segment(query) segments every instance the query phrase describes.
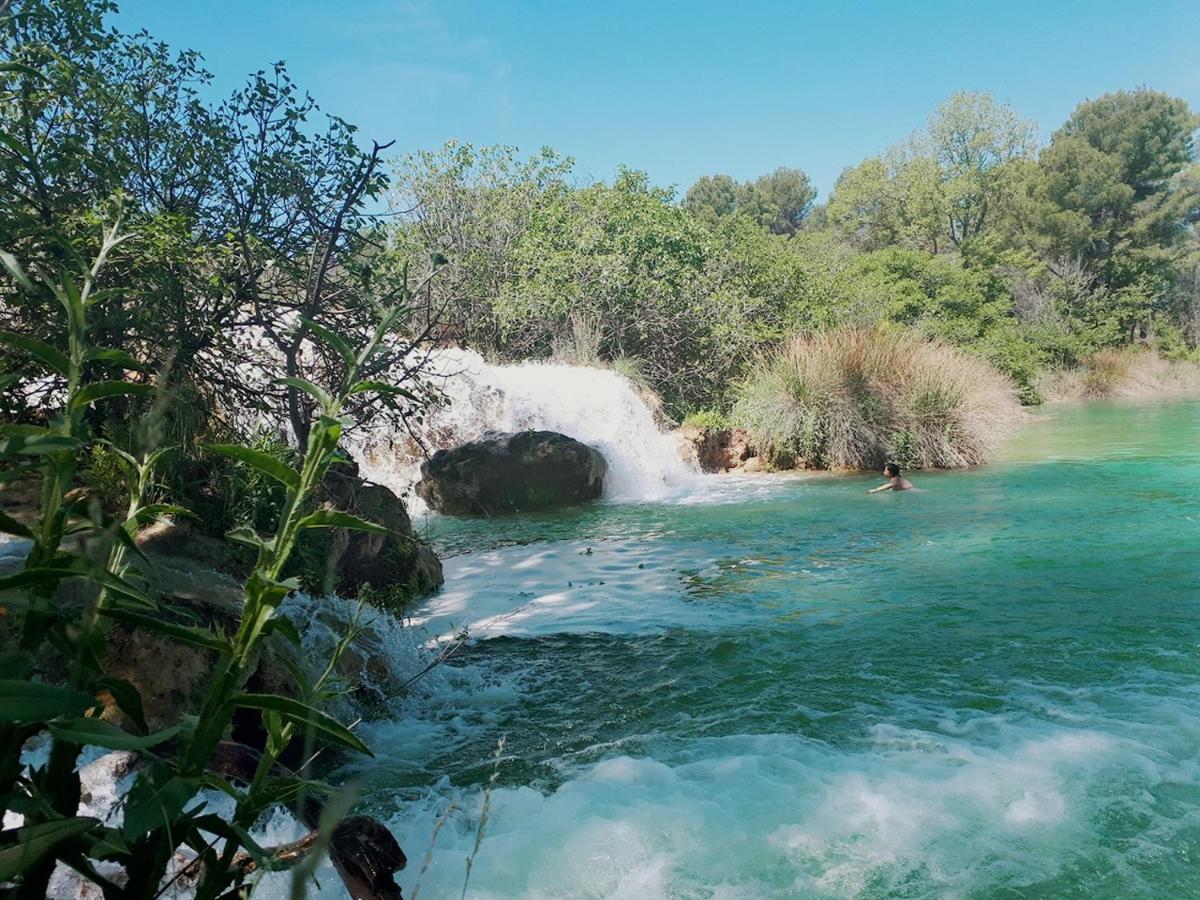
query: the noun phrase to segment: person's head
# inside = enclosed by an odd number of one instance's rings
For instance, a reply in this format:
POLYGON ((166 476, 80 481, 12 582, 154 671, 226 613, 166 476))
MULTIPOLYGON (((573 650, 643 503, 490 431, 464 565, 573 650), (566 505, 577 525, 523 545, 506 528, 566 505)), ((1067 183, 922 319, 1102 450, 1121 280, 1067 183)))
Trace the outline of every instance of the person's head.
POLYGON ((896 463, 890 462, 885 464, 883 471, 886 477, 893 478, 900 477, 901 473, 900 467, 896 463))

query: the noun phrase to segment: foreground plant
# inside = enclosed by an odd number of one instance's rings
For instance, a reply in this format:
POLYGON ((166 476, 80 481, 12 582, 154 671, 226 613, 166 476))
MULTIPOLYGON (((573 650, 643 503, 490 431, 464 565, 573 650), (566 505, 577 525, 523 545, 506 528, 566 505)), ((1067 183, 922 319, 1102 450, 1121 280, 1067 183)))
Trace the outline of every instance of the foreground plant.
POLYGON ((40 479, 41 507, 31 524, 0 515, 0 530, 31 542, 23 570, 0 579, 3 651, 0 655, 0 797, 6 811, 22 815, 23 827, 0 832, 0 885, 12 885, 16 897, 44 897, 56 865, 62 863, 99 887, 106 898, 156 897, 180 848, 193 854, 176 876, 187 874, 199 898, 243 894, 253 873, 291 867, 331 845, 338 872, 356 896, 399 896, 391 873, 404 865, 404 855, 383 827, 367 819, 343 820, 345 802, 325 803, 330 788, 278 765, 281 754, 302 739, 309 754, 315 742, 370 753, 353 732, 317 707, 328 694, 334 663, 311 681, 295 663, 289 666, 297 686, 293 696, 244 690, 271 636, 298 644, 296 631, 278 610, 298 584, 282 574, 301 534, 310 529, 334 527, 384 533, 382 527, 337 510, 311 508, 312 496, 339 455, 344 410, 352 397, 408 392, 361 375, 409 313, 407 285, 374 306, 379 321, 361 349, 311 321, 302 324, 342 360, 341 377, 330 389, 294 376, 280 382, 313 398, 317 409, 298 470, 258 450, 232 444, 212 445, 209 450, 243 462, 283 485, 286 498, 275 534, 265 536, 245 527, 228 535, 258 552, 235 634, 179 622, 145 589, 145 560, 133 539, 141 523, 178 510, 147 502, 163 449, 148 447, 138 456, 114 448, 126 476, 129 506, 119 521, 72 493, 77 459, 92 440, 87 411, 102 401, 155 393, 154 384, 116 379, 88 380, 93 371, 111 367, 134 371, 138 364, 123 351, 89 346, 87 312, 98 299, 97 280, 111 251, 121 242, 115 227, 104 231, 98 255, 77 276, 66 270, 31 279, 10 255, 2 261, 23 291, 50 293, 65 311, 67 351, 19 334, 1 333, 0 340, 38 364, 61 385, 61 409, 46 426, 5 426, 0 433, 0 479, 40 479), (159 731, 149 733, 136 689, 105 674, 105 634, 114 625, 201 649, 216 659, 202 709, 159 731), (123 803, 119 827, 80 815, 79 757, 85 746, 137 752, 144 763, 123 803), (265 812, 280 804, 291 806, 315 831, 297 844, 273 849, 260 847, 248 833, 265 812), (232 744, 226 738, 237 709, 258 713, 265 738, 261 751, 232 744), (232 817, 212 814, 205 792, 224 794, 235 803, 232 817), (33 744, 49 749, 44 761, 26 765, 21 752, 33 744), (123 724, 101 717, 108 696, 123 724), (67 580, 81 581, 87 589, 73 594, 63 589, 67 580))

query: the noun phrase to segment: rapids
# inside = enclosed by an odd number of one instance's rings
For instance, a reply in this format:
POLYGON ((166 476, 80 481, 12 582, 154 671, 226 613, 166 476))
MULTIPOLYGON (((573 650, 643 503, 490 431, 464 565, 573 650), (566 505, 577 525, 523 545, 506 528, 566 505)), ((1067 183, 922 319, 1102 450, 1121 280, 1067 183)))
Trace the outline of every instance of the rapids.
MULTIPOLYGON (((662 500, 618 499, 558 513, 473 523, 429 517, 426 528, 446 556, 447 586, 414 614, 406 652, 418 664, 422 645, 467 627, 473 640, 360 729, 377 758, 348 762, 338 777, 358 779, 366 806, 391 824, 409 857, 404 896, 458 897, 486 805, 484 832, 467 897, 1176 897, 1200 894, 1200 492, 1200 403, 1066 405, 1039 412, 996 464, 982 470, 915 474, 919 493, 866 496, 872 477, 695 478, 662 500), (424 870, 435 827, 445 817, 424 870)), ((266 836, 287 838, 295 827, 279 816, 266 836)), ((337 879, 326 870, 320 896, 338 897, 337 879)), ((286 896, 278 875, 265 896, 286 896)))

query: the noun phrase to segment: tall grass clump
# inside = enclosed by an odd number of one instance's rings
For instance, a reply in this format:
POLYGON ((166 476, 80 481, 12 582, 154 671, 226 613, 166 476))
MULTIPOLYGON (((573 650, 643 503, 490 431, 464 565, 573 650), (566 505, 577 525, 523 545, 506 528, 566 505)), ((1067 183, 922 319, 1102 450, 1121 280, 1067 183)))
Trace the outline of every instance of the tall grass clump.
POLYGON ((880 329, 851 328, 795 337, 774 353, 761 358, 738 388, 731 419, 754 434, 769 462, 776 467, 872 469, 890 460, 913 468, 954 468, 983 464, 1022 416, 1012 383, 985 362, 948 346, 907 333, 880 329))
POLYGON ((1048 400, 1059 401, 1110 398, 1137 398, 1200 393, 1200 363, 1190 359, 1168 359, 1151 349, 1126 347, 1102 349, 1084 359, 1078 368, 1051 373, 1044 378, 1041 388, 1048 400))

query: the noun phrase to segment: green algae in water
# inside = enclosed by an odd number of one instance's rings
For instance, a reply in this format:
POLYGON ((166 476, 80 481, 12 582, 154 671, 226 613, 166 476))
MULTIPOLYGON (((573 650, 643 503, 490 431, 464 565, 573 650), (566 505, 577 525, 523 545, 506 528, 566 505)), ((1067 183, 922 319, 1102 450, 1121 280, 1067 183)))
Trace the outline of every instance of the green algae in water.
POLYGON ((435 628, 472 621, 480 638, 416 696, 398 704, 396 721, 371 723, 365 732, 380 756, 360 772, 370 803, 390 819, 411 859, 423 857, 434 823, 452 800, 460 806, 441 835, 422 895, 457 895, 497 737, 508 738, 470 897, 1180 897, 1200 894, 1200 403, 1064 406, 1038 413, 995 465, 977 471, 914 475, 921 492, 866 497, 867 478, 720 479, 710 483, 720 502, 611 505, 501 522, 443 523, 438 539, 455 552, 435 628))

